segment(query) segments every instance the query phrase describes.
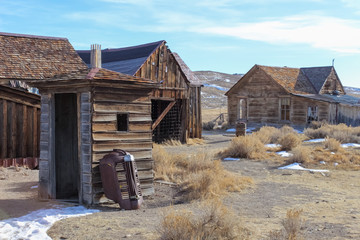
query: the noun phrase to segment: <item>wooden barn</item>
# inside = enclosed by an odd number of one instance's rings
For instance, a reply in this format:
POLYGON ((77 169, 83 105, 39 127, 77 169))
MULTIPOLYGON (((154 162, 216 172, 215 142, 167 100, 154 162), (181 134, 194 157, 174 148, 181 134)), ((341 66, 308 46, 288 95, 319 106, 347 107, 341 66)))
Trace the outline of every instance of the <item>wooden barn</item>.
POLYGON ((228 98, 228 109, 229 123, 232 125, 239 121, 243 121, 251 123, 273 124, 284 124, 301 126, 305 126, 312 121, 326 121, 333 124, 344 123, 348 125, 356 126, 360 125, 360 99, 358 98, 346 95, 341 82, 333 66, 301 68, 274 67, 255 65, 225 94, 228 98))
MULTIPOLYGON (((101 56, 102 67, 114 71, 121 73, 152 80, 160 84, 160 86, 152 91, 151 96, 151 107, 152 119, 153 141, 157 142, 161 142, 168 139, 173 139, 185 142, 187 138, 201 138, 202 129, 201 110, 201 84, 198 79, 181 59, 179 55, 170 51, 165 41, 160 41, 142 45, 123 48, 109 49, 102 49, 101 56)), ((86 50, 76 51, 89 67, 90 63, 90 51, 86 50)))

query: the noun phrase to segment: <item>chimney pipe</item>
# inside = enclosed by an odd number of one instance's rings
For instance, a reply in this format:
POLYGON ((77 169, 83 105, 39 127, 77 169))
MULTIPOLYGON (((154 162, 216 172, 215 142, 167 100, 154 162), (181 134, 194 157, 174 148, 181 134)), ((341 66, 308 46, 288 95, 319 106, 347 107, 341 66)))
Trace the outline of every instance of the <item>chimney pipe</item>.
POLYGON ((101 57, 101 45, 99 44, 92 44, 91 47, 90 60, 90 64, 91 68, 101 68, 101 62, 102 64, 101 57))

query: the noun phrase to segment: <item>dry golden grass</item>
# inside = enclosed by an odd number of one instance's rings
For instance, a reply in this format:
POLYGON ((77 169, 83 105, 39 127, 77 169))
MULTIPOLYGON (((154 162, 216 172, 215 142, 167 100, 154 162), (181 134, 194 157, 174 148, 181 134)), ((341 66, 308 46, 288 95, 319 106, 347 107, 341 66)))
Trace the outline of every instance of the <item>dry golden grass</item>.
POLYGON ((155 172, 155 179, 159 179, 176 183, 180 186, 184 193, 184 199, 189 201, 197 199, 207 199, 220 197, 225 195, 229 192, 239 191, 252 183, 251 179, 246 177, 242 177, 238 174, 232 173, 224 169, 224 168, 219 160, 213 160, 214 156, 208 153, 197 153, 192 155, 184 154, 168 154, 162 146, 154 144, 153 151, 153 157, 155 164, 154 168, 155 172))
POLYGON ((325 148, 331 151, 332 152, 337 152, 341 150, 342 149, 341 144, 339 141, 333 138, 327 138, 329 137, 325 138, 324 147, 325 148))
POLYGON ((201 145, 205 144, 204 140, 199 138, 188 138, 187 141, 187 145, 201 145))
POLYGON ((276 231, 271 231, 269 234, 269 240, 299 240, 304 238, 301 235, 301 228, 305 221, 301 218, 302 210, 291 209, 287 211, 286 217, 282 222, 283 229, 276 231))
POLYGON ((335 139, 342 143, 360 143, 360 127, 350 127, 344 124, 333 125, 327 124, 325 124, 320 127, 316 129, 309 128, 305 129, 304 134, 308 137, 312 139, 319 138, 324 138, 326 137, 335 139))
POLYGON ((257 159, 264 158, 265 155, 266 157, 266 149, 264 145, 259 139, 256 135, 247 135, 245 136, 241 136, 233 138, 228 149, 220 153, 221 158, 222 157, 237 157, 242 158, 257 159))
POLYGON ((250 234, 249 231, 241 226, 239 219, 220 202, 216 201, 209 201, 201 204, 198 210, 200 211, 196 214, 187 210, 177 211, 172 211, 164 216, 158 231, 160 235, 160 239, 167 240, 181 240, 183 239, 196 240, 207 239, 205 240, 226 239, 248 239, 250 234))
POLYGON ((162 145, 167 146, 181 146, 182 144, 179 140, 169 139, 161 143, 162 145))
POLYGON ((290 162, 307 163, 311 162, 311 148, 303 146, 299 145, 301 146, 298 146, 292 150, 292 154, 293 154, 289 159, 290 162))
POLYGON ((281 149, 286 151, 290 151, 291 150, 297 146, 301 143, 301 139, 298 134, 294 132, 289 132, 291 133, 288 133, 279 138, 280 139, 276 142, 281 145, 281 149))
POLYGON ((257 137, 263 144, 274 143, 276 142, 281 133, 279 129, 274 127, 268 126, 264 126, 259 129, 259 131, 253 133, 252 135, 257 137))
POLYGON ((226 112, 227 114, 227 107, 223 107, 225 108, 208 109, 204 108, 202 110, 202 121, 204 122, 208 122, 213 120, 221 114, 224 113, 227 117, 226 112))

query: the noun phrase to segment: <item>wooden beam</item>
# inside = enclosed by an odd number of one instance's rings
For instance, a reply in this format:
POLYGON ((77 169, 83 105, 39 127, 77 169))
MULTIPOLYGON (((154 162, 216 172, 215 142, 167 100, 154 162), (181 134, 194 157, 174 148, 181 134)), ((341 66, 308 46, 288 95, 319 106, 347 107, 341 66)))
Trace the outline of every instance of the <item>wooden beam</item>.
POLYGON ((155 122, 154 122, 152 126, 152 130, 154 130, 159 124, 166 115, 175 104, 176 102, 174 101, 172 102, 170 102, 168 106, 165 109, 159 116, 155 122))

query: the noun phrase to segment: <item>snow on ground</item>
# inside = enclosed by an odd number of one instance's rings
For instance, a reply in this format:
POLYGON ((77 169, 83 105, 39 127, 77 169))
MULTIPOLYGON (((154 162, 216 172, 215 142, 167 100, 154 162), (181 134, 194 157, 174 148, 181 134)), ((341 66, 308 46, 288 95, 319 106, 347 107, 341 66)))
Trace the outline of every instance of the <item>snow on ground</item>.
MULTIPOLYGON (((226 132, 229 133, 236 133, 236 129, 234 128, 229 128, 231 129, 227 129, 226 132)), ((247 128, 246 131, 246 133, 252 133, 253 130, 255 130, 255 128, 247 128)))
POLYGON ((286 166, 280 167, 277 169, 282 169, 295 170, 299 170, 315 172, 329 172, 329 170, 315 169, 308 169, 301 166, 300 167, 300 163, 293 163, 291 164, 286 166))
POLYGON ((289 157, 293 155, 292 153, 289 153, 285 151, 279 151, 281 152, 277 152, 275 153, 283 157, 289 157))
POLYGON ((282 146, 279 144, 265 144, 265 147, 271 148, 275 148, 280 147, 282 146))
POLYGON ((225 88, 214 84, 210 84, 204 83, 204 86, 207 87, 212 87, 222 91, 228 91, 229 89, 230 88, 225 88))
POLYGON ((314 143, 323 142, 326 140, 323 138, 319 139, 311 139, 303 142, 311 142, 314 143))
POLYGON ((225 158, 222 160, 227 161, 238 161, 241 159, 239 158, 234 158, 229 157, 225 158))
POLYGON ((360 147, 360 144, 354 143, 344 143, 346 144, 342 144, 340 145, 344 148, 353 147, 360 147))
POLYGON ((63 208, 65 207, 57 206, 53 209, 43 209, 32 212, 30 214, 17 218, 7 219, 0 222, 0 239, 4 240, 27 239, 29 240, 46 239, 52 240, 46 233, 49 228, 57 221, 65 218, 81 216, 91 214, 99 211, 100 210, 88 209, 82 206, 70 207, 63 208))

